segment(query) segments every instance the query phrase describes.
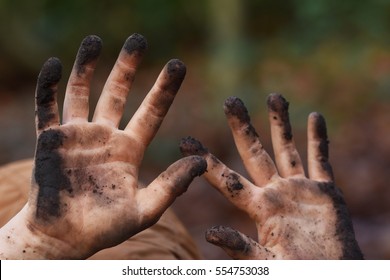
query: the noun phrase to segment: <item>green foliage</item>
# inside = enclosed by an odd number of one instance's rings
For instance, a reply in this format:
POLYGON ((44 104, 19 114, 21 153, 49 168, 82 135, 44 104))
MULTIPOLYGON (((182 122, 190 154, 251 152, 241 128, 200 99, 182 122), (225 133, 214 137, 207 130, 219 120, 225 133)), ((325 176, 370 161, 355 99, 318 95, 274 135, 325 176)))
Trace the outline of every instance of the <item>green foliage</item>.
MULTIPOLYGON (((104 44, 103 60, 107 59, 111 62, 104 64, 109 68, 125 38, 132 33, 137 32, 145 35, 149 42, 150 49, 145 62, 149 66, 160 65, 172 57, 180 57, 191 67, 206 86, 198 86, 198 91, 209 99, 209 107, 204 109, 204 114, 218 119, 220 105, 228 95, 238 95, 247 101, 250 110, 258 109, 259 95, 265 96, 271 91, 280 91, 299 101, 303 108, 316 103, 326 106, 330 96, 340 94, 341 88, 345 90, 346 100, 356 100, 363 103, 374 96, 387 100, 389 86, 385 77, 389 70, 387 66, 380 66, 380 60, 388 60, 389 39, 387 35, 390 28, 390 1, 380 0, 361 1, 351 0, 244 0, 205 0, 195 1, 173 0, 169 1, 157 0, 82 0, 55 1, 51 0, 0 0, 0 81, 3 87, 18 82, 21 72, 33 82, 42 62, 50 56, 59 56, 65 65, 65 69, 69 69, 81 39, 88 34, 96 34, 102 37, 104 44), (377 87, 374 94, 367 95, 368 86, 377 87)), ((346 110, 340 110, 339 114, 345 114, 346 110)))

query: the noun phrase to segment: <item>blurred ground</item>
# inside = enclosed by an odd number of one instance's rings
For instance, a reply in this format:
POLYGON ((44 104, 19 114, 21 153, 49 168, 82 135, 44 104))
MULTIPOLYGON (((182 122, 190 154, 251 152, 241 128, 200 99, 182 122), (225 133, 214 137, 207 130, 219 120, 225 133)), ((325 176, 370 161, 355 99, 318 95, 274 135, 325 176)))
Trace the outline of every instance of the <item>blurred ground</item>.
MULTIPOLYGON (((240 1, 236 0, 220 1, 172 1, 169 5, 155 1, 111 1, 109 6, 101 1, 67 1, 61 4, 54 4, 50 1, 4 1, 0 2, 0 15, 3 22, 0 28, 0 164, 33 156, 35 143, 34 120, 34 99, 35 79, 44 60, 51 56, 59 56, 65 65, 61 90, 62 94, 81 38, 88 34, 99 34, 104 42, 103 53, 93 82, 91 112, 106 78, 126 37, 135 31, 143 34, 149 39, 149 50, 138 74, 128 103, 122 126, 126 123, 149 89, 166 61, 174 57, 182 59, 188 67, 187 76, 179 94, 145 157, 141 178, 148 183, 171 163, 181 157, 177 146, 181 138, 190 135, 200 139, 217 156, 235 170, 245 174, 223 115, 222 104, 229 95, 237 95, 245 102, 265 147, 272 154, 265 104, 266 96, 272 92, 282 93, 290 102, 290 115, 296 143, 303 159, 306 155, 306 117, 312 111, 321 111, 328 122, 330 142, 330 157, 337 183, 344 193, 354 221, 357 238, 367 259, 390 259, 390 70, 390 43, 387 35, 390 29, 390 4, 379 0, 364 4, 353 1, 324 0, 314 1, 240 1), (24 5, 28 14, 20 10, 18 3, 24 5)), ((207 259, 228 258, 223 251, 204 241, 204 230, 215 225, 228 225, 256 238, 254 226, 244 213, 237 210, 199 177, 175 203, 173 208, 189 229, 207 259)))

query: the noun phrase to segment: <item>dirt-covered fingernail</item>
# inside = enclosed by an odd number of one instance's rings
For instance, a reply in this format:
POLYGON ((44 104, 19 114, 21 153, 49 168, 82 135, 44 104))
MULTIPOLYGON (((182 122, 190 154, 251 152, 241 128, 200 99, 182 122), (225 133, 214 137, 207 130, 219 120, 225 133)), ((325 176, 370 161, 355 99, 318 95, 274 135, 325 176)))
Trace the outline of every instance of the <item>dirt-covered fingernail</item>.
POLYGON ((240 122, 245 123, 249 123, 250 121, 249 113, 242 100, 237 97, 232 96, 232 97, 227 98, 225 102, 224 103, 224 111, 227 117, 228 116, 233 116, 237 118, 240 122))
POLYGON ((196 139, 189 136, 187 137, 182 139, 180 143, 180 149, 181 153, 185 156, 193 155, 197 155, 202 156, 207 154, 208 152, 207 148, 204 147, 201 142, 196 139))
POLYGON ((102 46, 102 41, 98 36, 94 35, 90 35, 86 37, 85 37, 82 42, 79 49, 76 60, 76 65, 78 74, 84 73, 86 65, 97 60, 101 52, 102 46))
POLYGON ((139 55, 143 55, 145 52, 148 46, 147 41, 145 37, 137 33, 135 33, 130 36, 127 39, 124 44, 123 49, 129 54, 133 54, 137 53, 139 55))

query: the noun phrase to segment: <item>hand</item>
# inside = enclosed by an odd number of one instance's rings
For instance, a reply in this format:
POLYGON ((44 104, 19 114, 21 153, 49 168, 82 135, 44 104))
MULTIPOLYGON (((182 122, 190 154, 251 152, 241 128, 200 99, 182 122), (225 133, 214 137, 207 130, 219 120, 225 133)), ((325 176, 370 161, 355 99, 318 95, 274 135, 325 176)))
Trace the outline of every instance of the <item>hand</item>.
POLYGON ((253 183, 227 167, 213 155, 198 141, 192 138, 182 139, 181 150, 184 155, 200 155, 206 159, 208 166, 205 178, 232 203, 247 213, 256 224, 258 235, 258 242, 231 228, 219 226, 208 230, 206 234, 207 241, 223 248, 232 258, 239 259, 359 259, 363 257, 355 238, 352 224, 341 192, 334 184, 331 166, 328 161, 328 143, 325 120, 319 113, 311 113, 308 120, 308 163, 309 179, 305 176, 301 161, 293 140, 288 112, 288 103, 281 95, 271 94, 268 99, 269 118, 276 165, 264 149, 254 128, 251 124, 247 110, 241 100, 232 96, 224 104, 225 113, 240 155, 253 183))
POLYGON ((138 66, 147 46, 146 40, 140 35, 134 34, 128 38, 123 47, 100 96, 92 121, 88 121, 88 99, 91 80, 101 48, 101 40, 95 36, 88 36, 83 40, 67 85, 64 103, 62 124, 60 124, 56 98, 57 86, 61 76, 61 62, 53 57, 45 63, 38 78, 36 93, 36 120, 37 142, 31 190, 28 203, 14 219, 2 229, 1 235, 3 248, 0 256, 4 258, 85 258, 102 249, 116 245, 155 223, 176 197, 185 192, 193 178, 202 174, 206 168, 206 161, 198 156, 187 157, 177 161, 145 188, 138 186, 138 173, 144 152, 156 133, 174 98, 184 78, 186 70, 185 65, 179 60, 170 60, 160 74, 156 82, 124 130, 118 129, 124 106, 138 66))

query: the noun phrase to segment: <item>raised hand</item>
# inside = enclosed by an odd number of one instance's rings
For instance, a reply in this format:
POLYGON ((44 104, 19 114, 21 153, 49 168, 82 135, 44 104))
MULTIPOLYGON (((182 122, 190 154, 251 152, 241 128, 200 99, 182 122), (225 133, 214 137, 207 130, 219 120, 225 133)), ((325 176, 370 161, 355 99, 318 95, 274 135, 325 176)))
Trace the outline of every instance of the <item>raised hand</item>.
POLYGON ((233 229, 221 226, 214 227, 206 232, 206 240, 223 248, 232 258, 239 259, 359 259, 363 257, 355 238, 352 223, 342 193, 334 184, 332 170, 328 160, 328 143, 325 120, 319 113, 311 113, 308 119, 308 166, 309 178, 306 177, 300 158, 294 144, 288 112, 288 103, 280 94, 271 94, 268 98, 269 118, 276 165, 264 149, 254 128, 251 124, 247 110, 240 99, 233 97, 226 100, 224 108, 237 148, 252 181, 250 181, 229 168, 208 151, 199 141, 189 137, 182 140, 180 148, 184 155, 200 155, 207 160, 208 168, 204 175, 208 182, 224 195, 231 202, 250 216, 256 224, 258 235, 257 242, 233 229))
POLYGON ((119 130, 118 125, 123 114, 124 106, 138 66, 147 47, 146 41, 141 35, 135 34, 127 39, 112 70, 103 89, 91 122, 88 118, 90 84, 101 48, 101 40, 95 36, 89 36, 84 39, 79 50, 66 90, 62 124, 59 116, 56 98, 58 83, 61 77, 61 62, 53 57, 45 63, 38 78, 36 93, 36 120, 37 142, 30 196, 27 205, 0 232, 0 258, 85 258, 102 249, 116 245, 155 223, 176 197, 185 192, 193 178, 202 174, 206 168, 206 162, 202 157, 194 156, 184 158, 173 164, 147 187, 141 188, 138 184, 138 172, 145 150, 153 138, 165 116, 184 78, 186 70, 185 65, 179 60, 170 60, 160 74, 152 88, 124 130, 119 130))

